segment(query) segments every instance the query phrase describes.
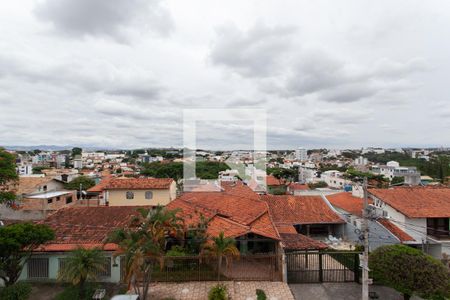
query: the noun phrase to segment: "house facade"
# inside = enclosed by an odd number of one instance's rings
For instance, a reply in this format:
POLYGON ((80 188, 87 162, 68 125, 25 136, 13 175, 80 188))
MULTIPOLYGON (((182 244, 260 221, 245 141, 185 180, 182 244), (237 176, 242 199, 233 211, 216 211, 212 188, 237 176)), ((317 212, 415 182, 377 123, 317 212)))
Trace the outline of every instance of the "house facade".
POLYGON ((170 178, 115 178, 108 181, 108 182, 103 188, 102 204, 112 206, 128 206, 132 205, 139 206, 147 206, 168 205, 176 196, 176 184, 174 180, 170 178))
POLYGON ((369 190, 369 195, 373 202, 373 209, 375 214, 385 219, 397 227, 412 238, 408 241, 404 243, 420 249, 437 258, 441 258, 444 253, 450 256, 450 229, 449 225, 450 213, 450 188, 440 187, 400 187, 388 189, 375 189, 369 190))

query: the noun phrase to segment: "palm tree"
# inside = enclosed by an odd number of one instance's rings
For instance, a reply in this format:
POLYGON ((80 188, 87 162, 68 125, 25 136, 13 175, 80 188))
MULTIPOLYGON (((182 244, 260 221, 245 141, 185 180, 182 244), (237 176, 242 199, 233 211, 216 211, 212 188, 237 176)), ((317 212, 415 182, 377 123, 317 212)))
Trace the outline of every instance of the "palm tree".
POLYGON ((225 237, 223 232, 220 232, 219 237, 212 237, 212 243, 206 244, 202 252, 207 255, 212 255, 217 257, 218 263, 218 282, 220 279, 221 270, 223 258, 225 258, 226 265, 228 266, 228 259, 232 259, 234 257, 239 257, 240 253, 235 245, 235 241, 233 238, 229 238, 225 237))
POLYGON ((104 271, 105 269, 106 258, 100 249, 96 248, 92 249, 85 249, 80 247, 74 250, 68 257, 64 259, 64 263, 58 274, 58 279, 64 281, 70 282, 74 285, 79 287, 80 298, 83 297, 85 281, 94 281, 97 279, 99 272, 104 271))
POLYGON ((118 244, 119 248, 114 254, 114 258, 121 256, 124 258, 125 281, 127 282, 129 290, 133 286, 135 292, 139 294, 142 300, 147 299, 148 293, 148 288, 155 261, 159 262, 160 269, 162 268, 164 260, 163 258, 166 246, 166 238, 171 235, 178 235, 181 231, 183 227, 182 221, 177 215, 178 210, 169 210, 161 206, 151 209, 138 209, 139 214, 131 220, 129 228, 121 229, 114 231, 109 237, 107 241, 118 244), (142 289, 141 289, 138 281, 142 281, 142 289))

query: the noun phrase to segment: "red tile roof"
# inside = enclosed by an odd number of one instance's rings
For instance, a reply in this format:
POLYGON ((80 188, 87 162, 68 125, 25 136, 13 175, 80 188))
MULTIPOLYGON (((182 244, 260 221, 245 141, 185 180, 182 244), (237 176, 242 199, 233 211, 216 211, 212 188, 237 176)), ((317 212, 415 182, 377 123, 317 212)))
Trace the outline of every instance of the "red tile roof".
POLYGON ((208 233, 213 236, 219 234, 222 230, 226 236, 237 237, 249 233, 253 233, 276 240, 280 239, 279 235, 270 217, 267 204, 260 200, 259 196, 248 187, 240 182, 233 184, 227 183, 222 185, 223 190, 219 192, 186 192, 166 206, 170 209, 181 208, 182 210, 181 214, 188 217, 184 218, 186 225, 194 224, 198 221, 199 217, 194 216, 202 214, 207 218, 211 219, 208 225, 208 233))
MULTIPOLYGON (((351 214, 362 217, 363 203, 363 199, 358 197, 353 196, 351 192, 342 192, 337 194, 327 195, 326 197, 330 203, 334 206, 339 208, 351 214)), ((368 201, 369 205, 373 203, 373 201, 369 199, 368 201)))
POLYGON ((328 206, 320 196, 303 196, 281 195, 265 195, 260 197, 268 203, 273 220, 277 224, 289 224, 293 225, 298 224, 340 224, 346 222, 328 206))
POLYGON ((402 242, 409 241, 415 241, 413 237, 412 237, 397 226, 387 219, 379 219, 378 222, 382 225, 395 236, 402 242))
POLYGON ((87 192, 100 193, 104 190, 104 188, 108 185, 111 180, 115 178, 115 177, 110 176, 106 176, 101 179, 101 180, 98 184, 88 189, 87 192))
POLYGON ((266 178, 266 184, 269 186, 279 186, 284 185, 284 181, 275 177, 272 175, 267 175, 266 178))
POLYGON ((285 249, 292 250, 320 250, 328 248, 328 246, 324 243, 313 239, 304 235, 295 233, 282 233, 281 235, 283 246, 285 249))
MULTIPOLYGON (((109 234, 116 229, 127 227, 132 217, 138 214, 136 206, 127 206, 115 207, 102 206, 98 207, 75 207, 63 208, 50 215, 45 219, 36 223, 49 225, 55 231, 55 239, 37 250, 44 251, 68 251, 79 245, 85 247, 101 247, 109 234)), ((114 247, 109 244, 108 249, 114 247)))
POLYGON ((170 178, 115 178, 110 181, 105 187, 104 189, 108 190, 127 189, 131 190, 148 189, 168 189, 174 180, 170 178))
POLYGON ((450 218, 450 188, 436 187, 396 187, 398 188, 382 189, 370 189, 369 193, 410 218, 450 218))
POLYGON ((292 191, 301 190, 309 190, 309 188, 307 184, 303 184, 291 182, 288 186, 288 189, 292 191))

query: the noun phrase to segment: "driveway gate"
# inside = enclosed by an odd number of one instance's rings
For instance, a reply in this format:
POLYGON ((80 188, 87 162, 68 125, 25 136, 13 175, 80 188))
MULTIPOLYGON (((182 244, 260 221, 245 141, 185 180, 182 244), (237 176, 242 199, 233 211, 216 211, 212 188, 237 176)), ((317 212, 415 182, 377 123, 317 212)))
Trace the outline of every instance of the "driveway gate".
POLYGON ((294 252, 286 253, 287 277, 288 283, 305 283, 328 282, 359 282, 360 273, 359 258, 359 252, 335 252, 328 251, 324 252, 294 252))

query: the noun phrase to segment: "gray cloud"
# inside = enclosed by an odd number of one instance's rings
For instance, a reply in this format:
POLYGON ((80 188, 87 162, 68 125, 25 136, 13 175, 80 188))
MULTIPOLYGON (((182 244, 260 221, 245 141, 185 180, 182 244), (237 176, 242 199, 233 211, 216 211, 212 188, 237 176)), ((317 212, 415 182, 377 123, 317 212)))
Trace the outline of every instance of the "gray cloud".
POLYGON ((211 51, 211 59, 214 64, 224 66, 243 76, 260 77, 272 76, 277 73, 278 65, 283 58, 283 53, 289 50, 292 43, 293 35, 296 31, 294 27, 288 26, 269 27, 260 23, 254 26, 247 31, 242 31, 234 25, 225 25, 220 27, 216 30, 217 37, 211 51))
POLYGON ((170 13, 162 4, 160 0, 117 0, 113 1, 107 0, 46 0, 36 6, 34 11, 36 16, 42 20, 51 22, 57 31, 72 36, 91 36, 110 37, 120 42, 129 42, 130 27, 133 27, 139 31, 150 31, 163 36, 168 35, 174 28, 174 24, 170 13))
POLYGON ((414 88, 414 84, 404 79, 418 72, 422 72, 426 70, 426 63, 421 59, 415 58, 405 62, 394 61, 383 59, 370 66, 356 65, 346 62, 321 51, 309 51, 303 53, 297 58, 299 62, 295 65, 289 76, 287 77, 286 84, 281 92, 288 96, 295 96, 316 95, 317 99, 329 102, 336 102, 340 103, 353 102, 373 97, 380 93, 394 93, 398 91, 403 91, 414 88))
POLYGON ((0 77, 4 76, 15 77, 31 83, 43 83, 52 85, 56 88, 62 88, 93 93, 102 93, 114 96, 124 96, 142 100, 152 101, 159 100, 164 91, 164 87, 158 83, 150 73, 136 68, 124 69, 120 69, 113 65, 99 60, 81 61, 73 61, 69 63, 60 63, 54 62, 50 65, 40 64, 35 62, 13 56, 0 55, 0 77))

